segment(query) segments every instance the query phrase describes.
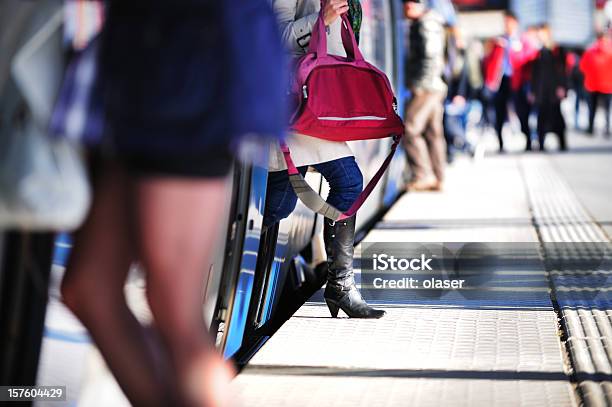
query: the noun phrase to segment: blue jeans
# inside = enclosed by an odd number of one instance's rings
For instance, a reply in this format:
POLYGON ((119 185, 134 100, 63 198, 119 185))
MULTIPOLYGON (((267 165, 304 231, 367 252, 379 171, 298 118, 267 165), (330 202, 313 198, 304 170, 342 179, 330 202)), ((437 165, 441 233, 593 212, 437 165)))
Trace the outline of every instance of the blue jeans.
MULTIPOLYGON (((347 211, 361 193, 363 186, 363 177, 355 161, 354 157, 350 156, 327 162, 312 165, 327 181, 331 187, 327 202, 341 211, 347 211)), ((284 171, 270 172, 268 177, 266 203, 264 218, 264 225, 269 226, 289 216, 293 211, 297 203, 297 197, 289 181, 288 172, 284 171)), ((306 174, 308 166, 297 167, 302 176, 306 174)))

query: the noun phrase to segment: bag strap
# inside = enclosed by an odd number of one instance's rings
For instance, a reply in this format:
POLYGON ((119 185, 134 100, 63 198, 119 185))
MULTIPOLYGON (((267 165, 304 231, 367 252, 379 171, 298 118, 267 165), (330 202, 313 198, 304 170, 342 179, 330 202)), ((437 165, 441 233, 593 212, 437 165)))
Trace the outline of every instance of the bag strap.
MULTIPOLYGON (((326 30, 323 15, 325 1, 322 0, 319 16, 312 30, 308 53, 316 53, 318 57, 327 56, 328 54, 326 30)), ((341 33, 343 46, 349 59, 355 61, 363 61, 364 58, 358 46, 356 38, 350 22, 346 13, 341 16, 342 22, 341 27, 341 33)))
POLYGON ((348 57, 356 61, 363 61, 364 58, 358 46, 355 34, 353 30, 352 25, 346 13, 342 15, 342 41, 348 57))
POLYGON ((288 170, 288 174, 290 182, 297 196, 304 205, 315 212, 320 214, 334 221, 340 221, 351 217, 357 213, 381 179, 392 160, 401 139, 401 135, 397 135, 393 137, 393 142, 390 152, 376 173, 349 209, 344 213, 326 202, 320 195, 311 188, 293 163, 290 151, 287 145, 284 141, 280 141, 280 147, 284 157, 288 170))

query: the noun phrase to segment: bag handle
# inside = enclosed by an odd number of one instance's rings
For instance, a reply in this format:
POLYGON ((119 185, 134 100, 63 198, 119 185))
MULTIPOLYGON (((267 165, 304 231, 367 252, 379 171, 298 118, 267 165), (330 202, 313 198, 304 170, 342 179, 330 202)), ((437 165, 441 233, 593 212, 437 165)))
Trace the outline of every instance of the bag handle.
POLYGON ((364 58, 358 46, 355 34, 353 30, 352 25, 348 17, 347 13, 346 13, 341 16, 343 21, 341 33, 342 31, 342 38, 343 44, 348 56, 352 56, 352 59, 356 61, 363 61, 364 58))
POLYGON ((393 142, 390 152, 374 176, 347 211, 343 212, 329 204, 316 192, 309 185, 293 163, 290 151, 287 145, 284 141, 280 141, 280 145, 288 170, 288 174, 290 182, 297 196, 304 205, 315 212, 320 214, 329 219, 336 221, 340 221, 351 217, 357 213, 381 179, 392 160, 401 139, 401 135, 397 135, 393 137, 393 142))
MULTIPOLYGON (((328 52, 326 30, 323 15, 325 1, 321 0, 321 7, 318 18, 312 30, 308 53, 316 53, 318 57, 328 56, 328 52)), ((358 46, 352 26, 346 13, 341 16, 342 22, 341 27, 341 33, 343 46, 349 59, 355 61, 363 61, 364 58, 358 46)))

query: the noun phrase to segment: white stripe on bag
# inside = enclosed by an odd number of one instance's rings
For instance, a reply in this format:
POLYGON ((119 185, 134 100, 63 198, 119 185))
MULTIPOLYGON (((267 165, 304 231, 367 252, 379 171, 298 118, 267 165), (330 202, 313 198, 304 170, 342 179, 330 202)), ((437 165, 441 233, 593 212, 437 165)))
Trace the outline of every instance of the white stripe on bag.
POLYGON ((386 118, 374 116, 359 116, 357 117, 318 117, 319 120, 336 121, 348 121, 365 120, 378 121, 382 121, 386 120, 386 118))

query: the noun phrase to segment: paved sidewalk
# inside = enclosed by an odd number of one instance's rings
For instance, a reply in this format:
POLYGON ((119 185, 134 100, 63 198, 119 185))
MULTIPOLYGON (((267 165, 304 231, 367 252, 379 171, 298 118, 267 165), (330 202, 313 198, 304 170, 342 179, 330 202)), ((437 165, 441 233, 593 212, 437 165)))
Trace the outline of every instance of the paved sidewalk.
MULTIPOLYGON (((563 406, 612 404, 609 380, 612 333, 608 326, 612 318, 606 288, 611 286, 609 267, 601 267, 597 284, 604 292, 589 297, 579 318, 570 300, 585 291, 572 285, 545 262, 547 242, 609 242, 599 225, 592 219, 558 169, 559 157, 535 153, 527 155, 511 153, 503 156, 489 155, 482 161, 460 160, 448 170, 447 189, 442 193, 410 193, 403 196, 367 236, 357 249, 357 255, 366 253, 372 243, 383 247, 386 242, 441 242, 477 242, 497 248, 510 248, 510 259, 519 255, 527 262, 499 261, 489 269, 480 271, 486 278, 465 291, 411 292, 407 290, 372 290, 371 281, 362 276, 362 291, 369 302, 383 304, 389 315, 378 321, 331 319, 319 292, 269 340, 234 382, 244 405, 255 406, 407 406, 517 406, 563 406), (583 331, 580 318, 587 323, 587 333, 583 331), (528 252, 530 248, 539 248, 539 255, 528 252), (600 306, 592 306, 594 297, 600 306), (577 372, 591 373, 581 377, 577 372)), ((608 146, 575 136, 569 140, 581 148, 607 151, 608 146)))

